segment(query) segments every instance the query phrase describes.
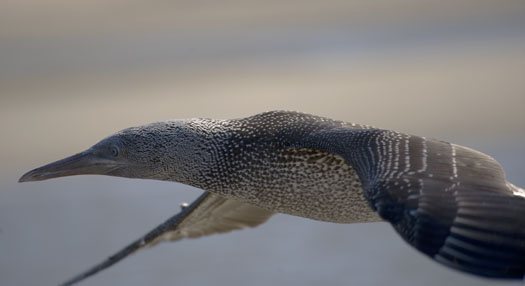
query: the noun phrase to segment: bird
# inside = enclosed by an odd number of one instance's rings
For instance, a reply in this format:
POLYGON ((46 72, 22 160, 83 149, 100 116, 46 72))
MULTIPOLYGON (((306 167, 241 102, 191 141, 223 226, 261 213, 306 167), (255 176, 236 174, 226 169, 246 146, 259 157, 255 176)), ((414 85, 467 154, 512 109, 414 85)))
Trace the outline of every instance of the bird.
POLYGON ((248 117, 225 120, 201 118, 162 121, 125 129, 105 138, 85 151, 27 172, 18 182, 38 181, 73 175, 92 174, 178 182, 202 189, 203 193, 190 204, 182 204, 180 212, 105 260, 60 285, 73 285, 111 266, 138 250, 153 246, 161 242, 200 237, 260 225, 277 212, 322 221, 344 224, 387 221, 404 241, 423 254, 443 265, 469 274, 496 279, 522 279, 525 274, 525 190, 508 182, 500 164, 490 156, 466 147, 434 139, 292 111, 270 111, 248 117))

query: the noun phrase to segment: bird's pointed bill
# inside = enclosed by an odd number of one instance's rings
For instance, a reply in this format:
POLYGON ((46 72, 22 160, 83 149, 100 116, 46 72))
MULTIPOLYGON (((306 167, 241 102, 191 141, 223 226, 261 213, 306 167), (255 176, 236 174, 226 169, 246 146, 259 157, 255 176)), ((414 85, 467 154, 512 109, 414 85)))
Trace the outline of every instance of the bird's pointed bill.
POLYGON ((40 181, 54 178, 85 174, 104 174, 111 171, 117 167, 114 161, 100 157, 90 150, 85 151, 63 159, 43 166, 30 171, 23 175, 18 182, 40 181))

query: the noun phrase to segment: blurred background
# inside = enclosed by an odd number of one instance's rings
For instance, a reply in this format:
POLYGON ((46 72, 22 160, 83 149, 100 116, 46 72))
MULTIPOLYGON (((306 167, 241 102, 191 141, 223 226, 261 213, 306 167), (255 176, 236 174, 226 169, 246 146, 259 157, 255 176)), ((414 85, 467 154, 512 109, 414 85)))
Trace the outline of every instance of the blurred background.
MULTIPOLYGON (((0 243, 0 285, 55 285, 105 258, 177 212, 181 202, 193 200, 201 190, 174 183, 91 176, 72 177, 36 183, 16 184, 23 172, 83 150, 109 134, 124 128, 165 119, 193 117, 235 118, 275 109, 289 109, 446 140, 477 149, 495 157, 504 166, 509 180, 519 186, 525 186, 525 10, 525 1, 443 0, 436 1, 398 0, 367 1, 363 0, 169 1, 126 1, 118 0, 66 1, 5 1, 0 1, 0 243)), ((85 285, 523 285, 521 281, 509 282, 482 279, 452 271, 433 262, 405 245, 386 223, 347 225, 324 223, 279 214, 258 228, 162 245, 138 253, 81 284, 85 285)))

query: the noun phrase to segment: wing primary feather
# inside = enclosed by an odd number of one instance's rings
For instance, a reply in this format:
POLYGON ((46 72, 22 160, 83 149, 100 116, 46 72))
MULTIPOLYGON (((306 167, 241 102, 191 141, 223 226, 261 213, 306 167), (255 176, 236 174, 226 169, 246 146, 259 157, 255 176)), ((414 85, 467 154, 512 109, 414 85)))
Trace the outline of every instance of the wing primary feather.
POLYGON ((143 247, 147 247, 150 242, 152 242, 167 231, 172 229, 182 222, 189 214, 199 206, 210 193, 205 192, 188 206, 183 208, 180 212, 152 230, 144 236, 130 244, 105 260, 86 271, 59 285, 62 286, 67 286, 75 284, 109 267, 120 261, 143 247))

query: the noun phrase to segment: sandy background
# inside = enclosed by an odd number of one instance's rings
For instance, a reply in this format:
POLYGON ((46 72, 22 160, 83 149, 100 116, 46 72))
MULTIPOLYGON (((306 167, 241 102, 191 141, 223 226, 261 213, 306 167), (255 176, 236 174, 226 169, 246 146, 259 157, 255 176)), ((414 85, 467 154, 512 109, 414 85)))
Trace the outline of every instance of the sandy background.
MULTIPOLYGON (((474 148, 494 156, 502 163, 511 182, 525 187, 525 17, 525 2, 521 1, 301 1, 28 1, 0 1, 0 224, 0 285, 54 285, 101 260, 177 212, 179 203, 197 197, 199 190, 175 183, 134 180, 96 176, 81 176, 36 183, 16 184, 17 178, 27 170, 83 150, 111 133, 127 127, 170 118, 201 117, 234 118, 274 109, 290 109, 447 140, 474 148)), ((278 214, 259 228, 159 246, 140 252, 81 285, 361 285, 522 285, 522 282, 505 282, 475 278, 442 267, 407 247, 385 223, 350 225, 328 224, 278 214)))

